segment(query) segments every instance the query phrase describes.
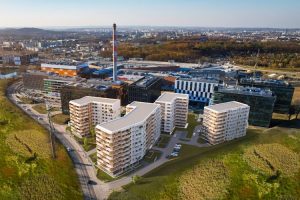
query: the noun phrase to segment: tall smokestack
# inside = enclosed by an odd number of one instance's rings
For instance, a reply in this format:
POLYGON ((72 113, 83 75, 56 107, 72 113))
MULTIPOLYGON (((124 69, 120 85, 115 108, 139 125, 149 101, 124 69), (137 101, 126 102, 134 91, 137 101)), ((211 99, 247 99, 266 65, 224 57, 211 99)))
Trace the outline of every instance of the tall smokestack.
POLYGON ((117 27, 115 23, 113 25, 113 80, 114 82, 117 81, 117 55, 118 57, 117 52, 117 45, 116 30, 117 27))

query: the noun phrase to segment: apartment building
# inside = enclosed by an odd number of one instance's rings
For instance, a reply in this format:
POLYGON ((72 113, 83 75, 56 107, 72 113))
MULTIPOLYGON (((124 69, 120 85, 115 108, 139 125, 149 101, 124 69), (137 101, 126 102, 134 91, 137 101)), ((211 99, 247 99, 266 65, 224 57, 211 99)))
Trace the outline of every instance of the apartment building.
POLYGON ((172 133, 175 127, 183 128, 186 126, 187 120, 189 97, 187 94, 180 94, 168 92, 165 92, 157 99, 155 103, 161 105, 161 112, 162 116, 161 123, 161 131, 167 133, 172 133))
POLYGON ((117 118, 120 117, 120 113, 121 109, 120 104, 120 100, 116 99, 113 99, 87 96, 80 99, 70 101, 69 105, 70 111, 70 119, 71 129, 72 133, 80 137, 90 135, 90 129, 95 126, 102 123, 108 122, 117 118))
POLYGON ((161 126, 161 105, 150 103, 134 102, 126 107, 126 116, 96 126, 97 158, 97 166, 111 176, 114 177, 121 175, 121 174, 134 169, 134 168, 145 155, 147 150, 151 149, 160 136, 161 126))
POLYGON ((203 126, 204 130, 204 137, 209 143, 213 145, 232 140, 236 138, 242 137, 246 135, 246 131, 248 124, 248 119, 250 107, 248 105, 240 103, 235 101, 225 103, 217 104, 205 107, 204 110, 203 126))

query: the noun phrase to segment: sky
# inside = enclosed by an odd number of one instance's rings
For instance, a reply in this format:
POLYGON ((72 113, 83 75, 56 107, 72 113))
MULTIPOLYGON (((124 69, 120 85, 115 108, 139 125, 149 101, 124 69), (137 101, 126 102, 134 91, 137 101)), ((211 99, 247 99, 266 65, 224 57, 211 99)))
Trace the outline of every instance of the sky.
POLYGON ((300 0, 0 0, 0 27, 37 27, 78 26, 106 26, 110 25, 114 22, 122 26, 126 26, 130 25, 137 26, 141 25, 146 26, 186 26, 209 27, 246 27, 291 28, 300 28, 300 0))

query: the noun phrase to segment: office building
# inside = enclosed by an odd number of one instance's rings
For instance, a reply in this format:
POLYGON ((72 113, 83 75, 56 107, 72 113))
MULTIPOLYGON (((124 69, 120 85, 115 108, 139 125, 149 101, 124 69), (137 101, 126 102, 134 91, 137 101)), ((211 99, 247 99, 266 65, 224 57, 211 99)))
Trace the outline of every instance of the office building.
POLYGON ((285 114, 289 113, 290 108, 293 97, 294 91, 294 87, 290 84, 287 82, 280 80, 271 80, 251 79, 241 79, 240 81, 240 85, 245 86, 255 87, 262 88, 270 89, 274 94, 276 96, 276 100, 274 108, 274 112, 279 113, 285 114))
POLYGON ((120 99, 121 101, 121 105, 126 105, 127 101, 127 99, 126 84, 122 82, 114 83, 110 81, 104 81, 91 79, 84 82, 72 82, 62 86, 61 90, 60 91, 61 102, 62 112, 65 114, 69 114, 69 102, 72 100, 78 99, 86 96, 90 96, 107 98, 120 99))
POLYGON ((45 72, 59 74, 57 75, 68 77, 74 77, 76 76, 82 71, 89 66, 87 65, 89 64, 83 63, 64 62, 51 62, 47 63, 42 63, 41 66, 41 70, 45 72))
POLYGON ((54 77, 50 77, 46 79, 44 79, 44 88, 43 92, 45 99, 46 100, 51 103, 57 106, 61 106, 61 88, 66 85, 77 81, 76 80, 75 78, 70 78, 54 77))
POLYGON ((161 92, 161 79, 157 77, 152 76, 148 76, 141 79, 128 86, 128 102, 130 103, 136 101, 143 102, 147 102, 152 103, 160 96, 161 92))
POLYGON ((246 131, 248 124, 248 119, 250 107, 248 105, 233 101, 230 102, 212 105, 204 108, 203 126, 204 132, 204 137, 209 143, 213 145, 232 140, 236 138, 242 137, 246 135, 246 131))
POLYGON ((13 51, 4 51, 0 50, 0 64, 7 65, 12 65, 16 66, 33 64, 39 60, 38 53, 33 52, 29 51, 23 51, 19 52, 13 51))
POLYGON ((184 94, 188 94, 189 96, 189 103, 191 107, 198 109, 210 104, 210 101, 214 92, 214 88, 219 85, 219 81, 217 80, 212 79, 194 78, 180 78, 176 80, 175 85, 175 92, 177 93, 184 94))
POLYGON ((249 124, 251 125, 265 127, 269 127, 271 122, 272 116, 273 111, 276 98, 272 91, 258 88, 245 87, 237 86, 239 87, 229 86, 227 87, 220 87, 215 90, 212 101, 212 104, 216 104, 228 102, 233 101, 237 101, 246 104, 250 106, 249 120, 249 124))
POLYGON ((38 71, 30 71, 25 73, 24 72, 22 79, 23 77, 23 85, 25 89, 37 90, 42 91, 44 90, 44 80, 48 78, 49 77, 47 73, 42 72, 38 71))
POLYGON ((165 92, 157 99, 155 103, 161 105, 161 112, 162 116, 161 123, 161 131, 167 133, 172 133, 175 127, 182 128, 186 127, 188 111, 188 106, 189 98, 187 94, 179 94, 175 93, 165 92))
POLYGON ((115 177, 133 169, 146 154, 147 150, 151 149, 160 136, 161 127, 161 112, 160 105, 151 103, 134 102, 126 107, 126 114, 125 116, 106 123, 101 124, 96 126, 97 157, 97 166, 102 170, 111 176, 115 177))
POLYGON ((72 133, 80 137, 86 136, 90 134, 90 130, 97 125, 102 123, 111 121, 119 117, 120 117, 120 100, 116 99, 103 98, 86 96, 80 99, 70 101, 70 121, 71 129, 72 133))

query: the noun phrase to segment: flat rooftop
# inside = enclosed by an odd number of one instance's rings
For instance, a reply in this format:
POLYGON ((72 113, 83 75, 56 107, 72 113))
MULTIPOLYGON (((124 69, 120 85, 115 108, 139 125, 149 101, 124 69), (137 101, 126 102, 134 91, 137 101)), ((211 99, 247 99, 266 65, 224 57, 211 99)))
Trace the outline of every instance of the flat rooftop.
POLYGON ((268 89, 265 89, 253 87, 252 87, 234 86, 229 86, 225 87, 222 87, 218 88, 218 92, 225 93, 239 94, 246 95, 257 96, 268 97, 272 97, 274 96, 272 91, 268 89))
POLYGON ((147 87, 160 80, 160 78, 152 76, 149 76, 145 77, 133 83, 132 85, 135 85, 141 87, 147 87))
POLYGON ((241 84, 254 84, 264 86, 275 86, 288 87, 292 87, 287 81, 272 79, 257 79, 249 78, 251 79, 243 78, 245 79, 241 79, 241 84))
POLYGON ((208 106, 204 108, 207 109, 217 112, 225 112, 232 109, 241 108, 243 108, 250 107, 246 104, 244 104, 236 101, 232 101, 230 102, 222 103, 209 106, 208 106))
POLYGON ((133 102, 127 106, 134 107, 135 107, 131 112, 120 118, 99 125, 96 127, 105 129, 111 132, 116 132, 120 130, 124 130, 130 127, 130 126, 144 122, 160 105, 151 103, 137 102, 133 102))
POLYGON ((197 77, 193 78, 179 78, 176 80, 188 81, 197 82, 212 83, 219 83, 219 80, 213 79, 209 79, 197 77))
POLYGON ((98 97, 86 96, 80 99, 70 101, 70 103, 75 104, 79 106, 82 105, 86 105, 86 104, 95 102, 96 103, 101 103, 112 104, 117 103, 119 102, 120 104, 120 100, 118 99, 114 99, 98 97))
POLYGON ((184 98, 188 100, 189 98, 190 97, 186 94, 181 94, 168 92, 164 92, 156 101, 157 102, 170 102, 176 99, 177 98, 184 98))

